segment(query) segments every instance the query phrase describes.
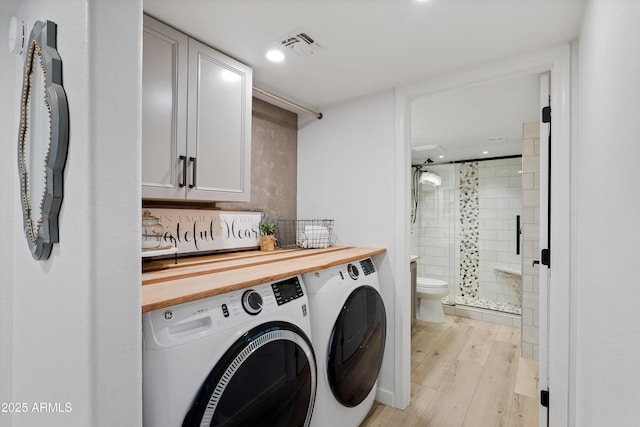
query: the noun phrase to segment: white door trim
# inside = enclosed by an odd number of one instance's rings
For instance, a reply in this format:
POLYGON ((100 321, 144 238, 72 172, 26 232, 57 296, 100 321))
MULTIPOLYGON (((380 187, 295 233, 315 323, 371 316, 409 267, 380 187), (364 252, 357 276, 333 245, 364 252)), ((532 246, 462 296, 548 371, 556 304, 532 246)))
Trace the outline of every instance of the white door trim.
MULTIPOLYGON (((548 291, 549 275, 549 268, 540 262, 538 270, 539 284, 539 359, 538 390, 548 390, 548 334, 549 318, 548 307, 549 295, 548 291)), ((540 184, 539 225, 539 246, 540 250, 548 248, 548 213, 549 155, 549 124, 540 122, 539 144, 540 158, 540 184)), ((550 86, 550 73, 543 73, 540 77, 540 105, 541 109, 549 104, 550 86)), ((548 409, 539 404, 539 427, 547 427, 548 409)), ((538 260, 542 261, 541 254, 537 254, 538 260)))
MULTIPOLYGON (((569 415, 569 402, 575 390, 570 376, 570 361, 575 359, 571 337, 571 267, 572 263, 570 234, 571 214, 571 92, 570 47, 568 44, 546 51, 522 56, 476 68, 432 78, 422 82, 396 88, 396 181, 397 231, 395 266, 396 291, 395 348, 396 377, 394 406, 404 409, 410 402, 410 313, 411 295, 409 283, 410 245, 409 232, 410 210, 409 200, 410 182, 410 105, 413 100, 440 91, 524 75, 529 75, 550 71, 553 115, 552 138, 553 142, 552 161, 552 242, 550 286, 552 290, 549 294, 549 320, 551 327, 548 343, 549 347, 550 406, 552 407, 550 425, 555 426, 568 425, 569 415)), ((540 348, 540 353, 548 350, 540 348)))

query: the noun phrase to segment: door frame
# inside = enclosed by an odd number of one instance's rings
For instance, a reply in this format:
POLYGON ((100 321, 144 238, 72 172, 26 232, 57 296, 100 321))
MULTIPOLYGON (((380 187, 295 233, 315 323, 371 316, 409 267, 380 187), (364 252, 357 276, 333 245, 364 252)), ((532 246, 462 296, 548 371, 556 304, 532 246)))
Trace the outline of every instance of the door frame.
POLYGON ((570 370, 570 361, 575 359, 575 346, 572 337, 572 291, 571 272, 573 263, 571 247, 571 172, 572 168, 571 139, 571 49, 569 43, 555 48, 532 54, 519 56, 487 65, 435 77, 425 81, 396 88, 396 217, 396 239, 394 266, 396 283, 395 338, 395 392, 393 406, 401 408, 408 406, 410 399, 410 312, 411 297, 410 286, 403 285, 410 283, 410 145, 410 105, 413 100, 444 90, 490 82, 501 79, 547 72, 551 73, 551 100, 553 111, 552 139, 553 143, 551 176, 553 184, 551 222, 551 244, 552 248, 549 284, 553 291, 549 293, 548 301, 540 301, 540 316, 547 318, 550 326, 547 349, 540 348, 539 352, 548 352, 548 370, 551 381, 550 404, 553 409, 550 414, 550 425, 569 425, 570 407, 575 391, 575 377, 570 370))
MULTIPOLYGON (((541 254, 538 255, 539 264, 538 268, 539 288, 539 303, 540 307, 539 320, 539 355, 538 390, 549 390, 548 353, 548 346, 549 314, 548 310, 549 292, 549 268, 543 264, 541 254)), ((540 121, 539 126, 540 183, 539 210, 539 234, 538 238, 540 250, 550 247, 548 243, 549 231, 549 169, 549 131, 551 124, 540 121)), ((541 73, 540 78, 540 110, 549 104, 551 73, 541 73)), ((538 404, 539 427, 546 427, 550 409, 538 404)))

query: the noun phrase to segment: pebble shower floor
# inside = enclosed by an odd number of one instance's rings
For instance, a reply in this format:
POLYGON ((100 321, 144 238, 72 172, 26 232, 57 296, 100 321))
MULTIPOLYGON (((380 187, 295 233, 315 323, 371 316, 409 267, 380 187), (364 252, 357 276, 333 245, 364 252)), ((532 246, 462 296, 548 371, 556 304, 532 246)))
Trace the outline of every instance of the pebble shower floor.
MULTIPOLYGON (((475 298, 463 296, 455 296, 455 305, 461 305, 486 309, 508 313, 513 314, 521 315, 521 307, 508 303, 498 302, 479 298, 475 298)), ((449 295, 442 298, 442 303, 445 304, 450 305, 449 295)))

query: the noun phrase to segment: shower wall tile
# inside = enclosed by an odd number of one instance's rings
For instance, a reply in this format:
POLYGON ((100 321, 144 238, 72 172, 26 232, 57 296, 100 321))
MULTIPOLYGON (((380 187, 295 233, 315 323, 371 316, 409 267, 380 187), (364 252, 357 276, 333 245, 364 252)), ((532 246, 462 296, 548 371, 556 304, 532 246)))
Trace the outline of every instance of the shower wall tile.
POLYGON ((538 190, 525 190, 523 193, 523 198, 524 206, 530 207, 535 206, 536 206, 536 202, 539 206, 540 191, 538 190))
POLYGON ((523 174, 528 173, 539 172, 539 164, 540 160, 539 155, 534 155, 536 156, 529 156, 523 157, 523 162, 522 160, 523 168, 523 174), (524 171, 526 170, 527 172, 524 171))
POLYGON ((524 354, 537 354, 537 350, 536 350, 534 345, 530 343, 524 342, 523 342, 521 347, 521 351, 523 356, 529 358, 524 354))
POLYGON ((444 247, 433 246, 431 247, 426 247, 424 250, 424 254, 430 256, 437 257, 441 257, 445 255, 446 253, 446 249, 448 248, 444 247))
POLYGON ((418 272, 418 276, 423 277, 429 277, 447 281, 450 280, 450 272, 449 267, 439 267, 431 265, 427 265, 418 272))
POLYGON ((454 281, 452 263, 453 263, 454 239, 453 224, 455 213, 454 201, 455 193, 455 179, 452 174, 450 165, 428 167, 428 170, 441 176, 442 180, 442 186, 434 187, 427 185, 420 185, 418 189, 420 202, 419 203, 417 220, 412 229, 411 245, 413 254, 419 255, 418 266, 418 276, 435 278, 446 281, 453 286, 454 281))
POLYGON ((535 221, 535 215, 537 211, 535 210, 533 206, 523 206, 522 215, 522 221, 525 223, 534 223, 535 221))
POLYGON ((539 122, 529 122, 523 124, 523 140, 527 141, 526 140, 539 138, 539 132, 540 126, 539 122))
MULTIPOLYGON (((528 263, 523 263, 523 269, 522 273, 527 275, 531 275, 534 278, 539 269, 538 265, 532 265, 533 259, 532 262, 528 263)), ((537 259, 539 258, 534 258, 537 259)))
POLYGON ((515 209, 522 214, 522 204, 520 198, 516 198, 518 197, 510 199, 509 198, 510 202, 510 206, 508 206, 512 209, 515 209))
POLYGON ((496 232, 496 240, 502 241, 506 241, 512 243, 513 243, 514 239, 514 231, 512 230, 507 231, 499 230, 497 231, 496 232))
POLYGON ((540 249, 539 244, 540 175, 540 152, 539 125, 538 121, 523 124, 523 154, 522 165, 523 193, 522 240, 522 275, 523 279, 522 324, 522 356, 538 360, 539 292, 539 267, 532 265, 533 260, 539 260, 540 249))
POLYGON ((532 337, 532 339, 528 342, 535 345, 540 344, 536 341, 538 341, 538 327, 530 325, 526 325, 523 323, 522 329, 522 333, 528 335, 532 337))
POLYGON ((522 254, 523 258, 533 258, 536 254, 534 251, 534 242, 533 242, 529 240, 526 240, 522 242, 522 254))
POLYGON ((483 230, 509 230, 511 226, 510 219, 480 219, 480 225, 483 230))
POLYGON ((509 242, 493 240, 482 240, 479 246, 482 251, 493 252, 502 252, 507 253, 509 250, 509 242))
POLYGON ((482 212, 482 217, 486 219, 485 212, 486 209, 505 209, 510 208, 510 200, 506 197, 510 194, 498 193, 497 189, 493 189, 497 191, 495 191, 493 195, 489 195, 487 191, 481 190, 480 193, 480 200, 479 205, 482 212))
POLYGON ((526 241, 530 241, 534 242, 539 239, 539 223, 525 223, 523 229, 523 237, 526 241))
POLYGON ((509 186, 512 187, 516 188, 519 190, 523 189, 522 188, 522 181, 521 174, 522 173, 518 172, 518 176, 513 177, 515 176, 510 177, 509 182, 509 186))
POLYGON ((439 256, 441 257, 433 257, 432 262, 433 265, 436 266, 448 267, 450 264, 450 260, 449 258, 444 256, 439 256))
POLYGON ((539 141, 536 136, 536 138, 527 138, 523 140, 523 157, 526 156, 534 156, 538 155, 537 148, 539 151, 539 141))

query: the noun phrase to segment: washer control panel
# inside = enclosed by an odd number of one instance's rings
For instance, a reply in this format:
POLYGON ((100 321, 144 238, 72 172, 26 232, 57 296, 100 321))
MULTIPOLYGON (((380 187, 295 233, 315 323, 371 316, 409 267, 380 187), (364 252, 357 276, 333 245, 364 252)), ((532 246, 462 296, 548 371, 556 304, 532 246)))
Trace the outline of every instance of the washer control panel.
POLYGON ((143 314, 143 333, 145 337, 145 345, 150 348, 157 348, 176 345, 200 339, 204 336, 215 334, 226 329, 238 326, 253 320, 257 317, 272 316, 276 313, 286 313, 286 316, 299 316, 303 319, 308 318, 306 293, 302 279, 298 275, 283 280, 258 284, 246 289, 231 291, 226 293, 184 303, 174 306, 148 312, 143 314))
POLYGON ((298 276, 285 280, 273 283, 271 285, 276 301, 279 306, 287 303, 291 301, 304 296, 304 292, 303 291, 298 276))
POLYGON ((255 315, 259 314, 262 310, 263 304, 263 300, 261 295, 256 291, 251 289, 244 292, 241 300, 242 306, 247 313, 251 315, 255 315))

